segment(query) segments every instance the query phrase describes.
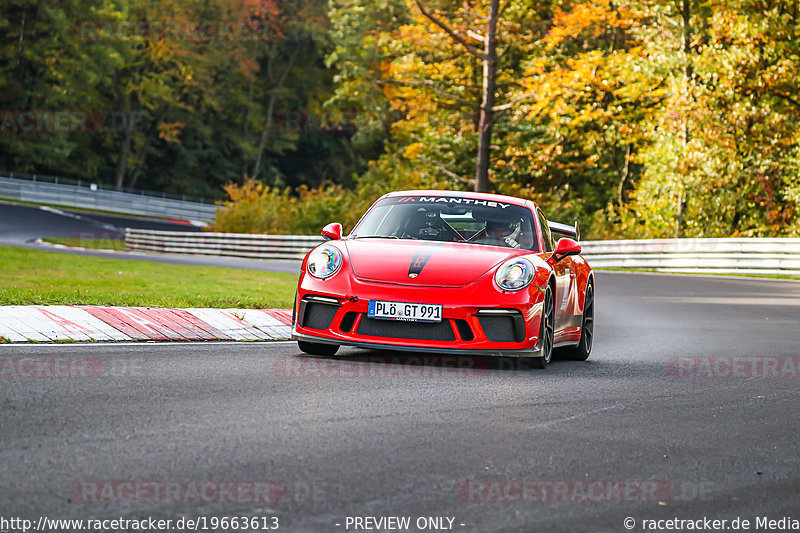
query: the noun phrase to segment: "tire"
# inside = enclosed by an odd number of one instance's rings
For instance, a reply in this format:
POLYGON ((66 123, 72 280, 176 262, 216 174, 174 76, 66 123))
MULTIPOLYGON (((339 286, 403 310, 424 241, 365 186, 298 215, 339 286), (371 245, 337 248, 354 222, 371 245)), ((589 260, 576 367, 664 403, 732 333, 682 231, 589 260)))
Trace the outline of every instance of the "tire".
POLYGON ((333 356, 338 350, 340 346, 332 344, 317 343, 302 341, 298 341, 298 347, 303 352, 310 355, 325 356, 333 356))
POLYGON ((554 326, 555 310, 554 297, 550 284, 547 285, 543 302, 542 323, 540 329, 540 339, 539 344, 542 356, 533 359, 533 367, 541 369, 545 368, 552 360, 554 339, 554 326))
POLYGON ((579 344, 573 347, 564 348, 562 355, 564 359, 579 361, 584 361, 588 359, 592 349, 594 329, 594 305, 593 286, 591 280, 587 285, 584 302, 584 311, 582 319, 581 331, 581 335, 579 344))

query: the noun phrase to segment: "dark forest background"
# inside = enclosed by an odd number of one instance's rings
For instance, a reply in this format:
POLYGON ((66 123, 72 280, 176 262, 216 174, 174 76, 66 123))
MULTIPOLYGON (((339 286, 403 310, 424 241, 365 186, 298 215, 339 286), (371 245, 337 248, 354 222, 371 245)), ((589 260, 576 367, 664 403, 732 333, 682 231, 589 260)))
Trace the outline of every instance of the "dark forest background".
POLYGON ((323 223, 338 220, 351 225, 362 209, 385 191, 404 188, 475 189, 475 173, 485 75, 479 52, 485 49, 493 3, 497 7, 489 175, 489 190, 536 199, 554 219, 579 220, 590 237, 797 236, 800 175, 800 14, 797 2, 742 0, 565 1, 481 0, 62 0, 5 0, 0 11, 0 170, 93 181, 125 190, 134 188, 219 199, 230 206, 217 219, 218 230, 316 234, 323 223))

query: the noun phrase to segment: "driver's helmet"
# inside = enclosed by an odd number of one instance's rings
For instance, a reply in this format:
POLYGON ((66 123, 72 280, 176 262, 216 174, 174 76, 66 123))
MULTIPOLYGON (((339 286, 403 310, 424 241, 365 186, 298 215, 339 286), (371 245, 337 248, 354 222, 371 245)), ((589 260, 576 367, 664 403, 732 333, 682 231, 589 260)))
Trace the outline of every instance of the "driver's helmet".
POLYGON ((491 238, 501 241, 506 237, 510 236, 515 232, 517 228, 515 223, 511 221, 487 220, 485 228, 487 235, 491 238))
POLYGON ((485 225, 485 242, 488 244, 515 248, 519 248, 520 244, 517 240, 520 234, 519 219, 500 219, 495 218, 491 219, 487 219, 485 225))

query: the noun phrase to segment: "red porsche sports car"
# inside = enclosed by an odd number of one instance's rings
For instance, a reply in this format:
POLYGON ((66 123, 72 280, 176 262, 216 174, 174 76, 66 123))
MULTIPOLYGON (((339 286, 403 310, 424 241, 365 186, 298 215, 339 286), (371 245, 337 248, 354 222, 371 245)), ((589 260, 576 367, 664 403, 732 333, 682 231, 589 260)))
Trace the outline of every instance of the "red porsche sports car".
POLYGON ((424 190, 394 192, 377 199, 348 237, 343 237, 341 223, 328 224, 321 233, 328 241, 311 250, 303 262, 294 308, 292 336, 304 353, 333 356, 341 345, 380 349, 494 356, 530 357, 538 368, 549 364, 554 348, 561 348, 566 358, 587 360, 592 346, 594 318, 593 271, 580 255, 579 228, 548 221, 533 201, 506 196, 465 192, 424 190), (553 233, 564 236, 554 243, 553 233))

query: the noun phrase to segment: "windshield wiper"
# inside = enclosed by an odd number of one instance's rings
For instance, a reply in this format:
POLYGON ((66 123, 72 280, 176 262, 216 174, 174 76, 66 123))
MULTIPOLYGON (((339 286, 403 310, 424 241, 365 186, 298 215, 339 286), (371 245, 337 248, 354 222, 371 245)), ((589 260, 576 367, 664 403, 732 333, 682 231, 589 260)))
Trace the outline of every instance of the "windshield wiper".
POLYGON ((367 235, 363 236, 358 236, 352 237, 353 239, 374 238, 400 239, 400 237, 392 235, 367 235))

